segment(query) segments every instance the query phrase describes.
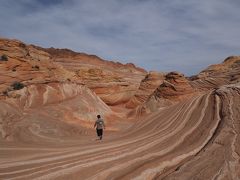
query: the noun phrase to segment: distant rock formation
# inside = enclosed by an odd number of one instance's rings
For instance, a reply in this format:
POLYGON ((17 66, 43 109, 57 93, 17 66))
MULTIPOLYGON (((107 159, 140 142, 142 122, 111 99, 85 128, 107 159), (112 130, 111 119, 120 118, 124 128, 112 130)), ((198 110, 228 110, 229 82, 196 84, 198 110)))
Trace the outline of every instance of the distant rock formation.
POLYGON ((82 53, 77 53, 67 49, 56 49, 52 48, 48 49, 41 48, 33 45, 27 45, 20 41, 0 38, 0 54, 2 58, 3 54, 8 59, 0 62, 0 98, 1 104, 0 119, 0 130, 1 138, 12 140, 16 139, 17 134, 21 134, 24 129, 30 133, 25 127, 28 123, 24 125, 25 119, 39 127, 39 123, 47 123, 50 127, 53 122, 59 125, 60 129, 56 127, 56 131, 64 133, 64 124, 71 128, 74 125, 74 131, 79 132, 78 127, 86 128, 84 133, 87 133, 88 128, 92 126, 97 114, 101 114, 107 121, 109 130, 114 129, 111 124, 115 125, 119 123, 123 117, 125 112, 121 114, 113 112, 106 104, 111 105, 120 105, 126 103, 135 93, 142 79, 145 75, 146 71, 130 63, 125 65, 118 63, 103 60, 93 55, 89 55, 82 53), (41 121, 35 121, 34 117, 38 117, 41 121))
POLYGON ((47 49, 25 44, 17 40, 0 39, 0 166, 0 179, 80 179, 134 179, 234 179, 240 179, 240 122, 240 56, 228 57, 222 64, 212 65, 194 77, 187 78, 182 74, 178 72, 163 73, 153 72, 148 73, 130 63, 125 65, 103 60, 96 56, 82 53, 77 53, 67 49, 47 49), (96 140, 95 130, 93 126, 97 114, 102 116, 106 124, 103 140, 96 140))
MULTIPOLYGON (((75 73, 68 70, 59 64, 53 61, 52 57, 49 53, 25 44, 17 40, 0 39, 0 54, 7 55, 8 61, 0 61, 0 99, 1 103, 0 118, 0 134, 2 134, 1 138, 10 140, 16 138, 19 131, 28 128, 21 123, 27 119, 38 126, 43 122, 47 123, 53 121, 57 124, 62 124, 67 123, 71 128, 71 124, 80 125, 83 127, 92 127, 92 124, 95 119, 97 114, 110 117, 112 113, 111 109, 93 92, 85 86, 83 82, 75 73), (41 122, 35 119, 42 119, 41 122), (56 118, 61 121, 55 121, 56 118)), ((57 130, 61 133, 61 128, 57 130)))
POLYGON ((122 64, 118 62, 108 61, 102 59, 97 56, 93 55, 89 55, 84 53, 77 53, 73 51, 66 49, 45 48, 35 47, 50 54, 54 62, 56 62, 64 67, 70 71, 75 73, 79 79, 97 94, 103 101, 109 105, 119 105, 124 104, 129 101, 131 97, 135 94, 141 80, 142 80, 146 73, 144 69, 137 67, 133 63, 122 64))
MULTIPOLYGON (((0 64, 0 93, 5 93, 10 90, 11 86, 14 82, 20 82, 27 86, 33 84, 40 84, 52 82, 63 82, 68 81, 77 82, 75 74, 65 69, 60 65, 54 63, 49 54, 43 51, 36 49, 21 42, 17 40, 0 39, 0 53, 4 54, 8 57, 8 61, 2 62, 0 64)), ((78 83, 83 84, 79 79, 78 83)))
POLYGON ((165 78, 165 74, 163 73, 152 71, 150 72, 149 72, 141 82, 139 87, 137 91, 134 96, 130 99, 126 105, 127 108, 134 108, 141 104, 143 104, 148 98, 156 89, 160 84, 162 84, 165 78))
POLYGON ((208 68, 202 71, 197 75, 193 77, 190 78, 191 82, 191 85, 197 88, 205 90, 219 87, 222 85, 228 84, 232 84, 240 82, 240 56, 230 56, 223 61, 223 63, 209 66, 208 68))
POLYGON ((148 98, 145 102, 129 113, 129 117, 133 117, 137 116, 137 117, 156 111, 160 108, 162 108, 176 103, 182 101, 180 100, 186 99, 192 97, 196 91, 190 84, 188 80, 184 77, 184 75, 178 72, 170 72, 165 76, 165 80, 158 86, 152 94, 148 96, 148 98))
POLYGON ((191 95, 194 91, 188 80, 184 77, 184 75, 178 72, 171 72, 167 74, 166 77, 165 81, 157 88, 153 95, 155 98, 156 99, 163 98, 171 100, 175 100, 178 101, 187 96, 189 96, 190 93, 191 95))

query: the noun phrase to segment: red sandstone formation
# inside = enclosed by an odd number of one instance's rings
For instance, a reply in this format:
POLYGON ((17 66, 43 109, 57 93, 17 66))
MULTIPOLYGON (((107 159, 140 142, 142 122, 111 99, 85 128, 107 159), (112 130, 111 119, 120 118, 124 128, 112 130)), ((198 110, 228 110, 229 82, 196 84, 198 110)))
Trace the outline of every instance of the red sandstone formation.
POLYGON ((240 179, 240 96, 239 57, 229 57, 222 64, 211 66, 198 75, 187 80, 181 73, 173 72, 164 75, 160 73, 150 73, 144 78, 145 72, 132 65, 126 65, 100 60, 96 57, 77 53, 67 50, 45 49, 28 45, 16 40, 0 39, 0 98, 0 179, 172 179, 198 179, 202 180, 211 179, 240 179), (107 128, 104 132, 104 139, 100 141, 95 141, 94 119, 97 114, 103 115, 107 128), (131 120, 125 117, 131 111, 131 120), (109 104, 119 105, 110 108, 105 102, 109 104), (135 110, 127 109, 123 105, 129 106, 135 110))
MULTIPOLYGON (((27 114, 27 119, 31 119, 32 123, 36 121, 35 125, 38 126, 40 122, 33 118, 29 118, 29 114, 33 117, 38 117, 42 119, 40 123, 52 121, 57 118, 61 120, 60 122, 66 122, 71 125, 72 124, 77 124, 77 126, 92 127, 92 124, 97 114, 101 114, 111 119, 112 110, 93 92, 85 86, 83 86, 84 83, 79 79, 75 73, 67 70, 60 65, 54 62, 50 54, 16 40, 0 39, 0 55, 3 55, 7 57, 6 61, 0 61, 0 93, 1 105, 0 120, 1 124, 0 127, 2 138, 14 140, 14 137, 18 136, 19 132, 27 128, 24 126, 30 126, 27 124, 22 127, 22 123, 19 119, 25 120, 25 114, 27 114), (47 110, 50 112, 46 114, 47 110)), ((58 120, 54 123, 59 124, 58 120)), ((61 130, 57 128, 56 132, 61 130)))
POLYGON ((77 74, 78 78, 83 82, 99 96, 103 101, 109 105, 120 105, 126 103, 135 93, 139 86, 140 81, 142 80, 146 73, 144 69, 137 67, 130 63, 124 65, 118 62, 107 61, 100 58, 94 55, 90 55, 83 53, 77 53, 73 51, 66 49, 58 49, 50 48, 46 49, 38 47, 35 47, 49 53, 52 57, 54 61, 61 65, 65 68, 77 74))
MULTIPOLYGON (((70 131, 72 129, 77 133, 81 134, 83 130, 81 130, 80 125, 83 127, 92 127, 93 120, 95 119, 96 114, 102 114, 106 115, 111 114, 110 108, 99 98, 94 94, 87 87, 70 83, 49 83, 47 84, 42 84, 30 85, 20 90, 10 91, 7 98, 0 103, 1 109, 0 113, 1 121, 1 130, 2 138, 11 141, 19 140, 24 141, 34 141, 39 142, 40 140, 47 141, 54 141, 56 136, 61 136, 65 135, 69 136, 75 133, 70 131)), ((87 129, 83 131, 87 133, 87 129)))
POLYGON ((0 66, 0 93, 9 91, 10 86, 15 82, 20 82, 27 86, 27 85, 40 83, 40 84, 52 82, 57 82, 74 81, 76 78, 74 73, 68 71, 61 66, 53 62, 50 55, 44 51, 38 50, 21 42, 16 40, 0 39, 0 51, 1 55, 6 55, 9 61, 1 61, 0 66))
POLYGON ((223 63, 209 66, 208 68, 199 73, 200 74, 191 78, 194 81, 191 82, 192 86, 196 87, 200 89, 210 89, 220 87, 221 85, 238 83, 240 80, 240 56, 230 56, 223 61, 223 63))
POLYGON ((153 95, 156 99, 161 98, 167 99, 175 101, 175 100, 178 101, 187 96, 190 97, 188 96, 194 92, 194 91, 189 82, 184 76, 183 74, 176 72, 171 72, 167 74, 166 77, 165 81, 157 88, 153 95))
POLYGON ((190 84, 188 80, 184 77, 184 75, 178 72, 170 72, 165 76, 165 80, 159 85, 151 95, 149 95, 146 101, 137 107, 132 111, 128 114, 128 117, 133 117, 138 116, 137 117, 159 110, 159 108, 162 108, 179 102, 192 96, 197 93, 197 90, 194 90, 194 89, 190 84))
POLYGON ((160 84, 162 84, 165 77, 164 73, 154 72, 153 71, 151 72, 145 76, 145 77, 141 82, 139 88, 135 94, 126 105, 127 108, 134 108, 141 104, 143 104, 148 98, 155 90, 160 84))

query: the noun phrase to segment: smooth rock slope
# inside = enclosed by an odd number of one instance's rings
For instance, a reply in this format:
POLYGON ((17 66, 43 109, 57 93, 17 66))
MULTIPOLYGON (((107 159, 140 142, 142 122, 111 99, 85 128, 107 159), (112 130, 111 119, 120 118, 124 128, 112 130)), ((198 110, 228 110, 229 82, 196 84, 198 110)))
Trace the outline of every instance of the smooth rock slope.
POLYGON ((66 49, 42 48, 15 40, 0 38, 0 45, 0 179, 22 180, 31 179, 43 180, 54 179, 60 180, 91 179, 134 179, 138 180, 147 179, 180 179, 218 180, 227 179, 236 180, 240 179, 240 71, 239 56, 228 57, 222 64, 210 66, 199 74, 189 78, 178 72, 163 73, 146 71, 131 64, 124 65, 119 63, 106 61, 96 56, 79 53, 66 49), (97 114, 101 114, 106 122, 106 128, 102 141, 97 140, 93 126, 97 114))

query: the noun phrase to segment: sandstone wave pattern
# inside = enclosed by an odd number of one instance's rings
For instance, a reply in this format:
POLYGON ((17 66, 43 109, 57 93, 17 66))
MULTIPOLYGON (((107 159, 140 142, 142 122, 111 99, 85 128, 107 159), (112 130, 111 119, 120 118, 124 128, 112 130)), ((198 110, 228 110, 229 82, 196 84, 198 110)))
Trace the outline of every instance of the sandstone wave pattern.
POLYGON ((164 109, 148 118, 144 120, 139 121, 126 132, 120 134, 116 137, 111 137, 109 133, 104 142, 75 142, 71 144, 67 144, 63 141, 60 146, 54 147, 16 147, 16 146, 1 148, 1 156, 5 154, 12 154, 7 159, 1 157, 0 176, 1 179, 195 179, 238 179, 240 176, 240 166, 239 162, 240 158, 240 150, 239 137, 240 130, 239 119, 240 85, 236 86, 225 86, 218 89, 187 100, 168 108, 164 109))
POLYGON ((220 64, 210 66, 195 76, 185 77, 181 72, 148 72, 132 64, 123 64, 104 60, 96 56, 79 53, 66 49, 43 48, 32 45, 28 45, 20 41, 1 38, 0 43, 0 162, 0 180, 81 180, 90 179, 97 180, 120 179, 127 179, 143 180, 147 179, 172 180, 190 180, 194 179, 203 180, 240 180, 240 56, 232 56, 226 59, 220 64), (103 140, 97 140, 95 130, 93 126, 97 114, 102 114, 106 124, 103 140))
POLYGON ((227 58, 220 64, 210 65, 209 67, 202 71, 197 75, 193 77, 192 78, 193 81, 191 82, 192 86, 196 87, 200 89, 207 89, 216 88, 222 85, 229 84, 234 84, 239 82, 240 76, 240 56, 231 56, 227 58))
POLYGON ((34 46, 35 48, 50 54, 54 62, 55 62, 70 71, 76 73, 76 75, 81 81, 98 95, 103 101, 109 105, 120 105, 124 104, 129 101, 134 94, 138 87, 141 81, 147 73, 144 69, 137 67, 133 64, 129 63, 125 64, 122 64, 118 62, 108 61, 104 60, 97 56, 74 52, 68 49, 42 48, 34 46))

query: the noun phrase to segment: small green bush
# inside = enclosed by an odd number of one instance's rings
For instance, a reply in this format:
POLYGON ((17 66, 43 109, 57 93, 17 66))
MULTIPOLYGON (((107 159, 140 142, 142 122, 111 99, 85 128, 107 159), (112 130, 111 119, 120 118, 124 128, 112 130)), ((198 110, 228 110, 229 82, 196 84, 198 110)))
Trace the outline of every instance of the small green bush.
POLYGON ((26 48, 26 45, 24 43, 20 43, 19 46, 20 47, 22 48, 26 48))
POLYGON ((0 60, 3 61, 8 61, 8 59, 7 54, 6 56, 5 54, 1 56, 0 60))
POLYGON ((8 96, 8 91, 6 90, 1 93, 5 96, 8 96))
POLYGON ((23 88, 24 88, 24 84, 23 84, 20 82, 15 82, 10 86, 12 86, 14 90, 19 90, 23 88))
POLYGON ((41 68, 37 65, 34 66, 32 66, 33 69, 38 70, 41 68))

